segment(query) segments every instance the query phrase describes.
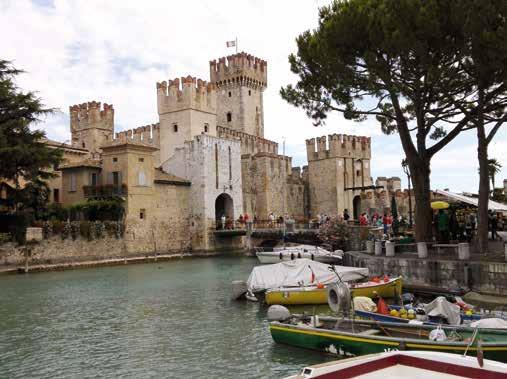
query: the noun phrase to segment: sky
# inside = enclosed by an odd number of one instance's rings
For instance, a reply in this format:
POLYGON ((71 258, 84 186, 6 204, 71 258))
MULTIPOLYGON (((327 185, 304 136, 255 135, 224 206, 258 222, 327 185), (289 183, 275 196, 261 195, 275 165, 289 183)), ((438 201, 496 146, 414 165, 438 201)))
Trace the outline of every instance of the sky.
MULTIPOLYGON (((279 95, 280 88, 298 80, 290 71, 287 56, 296 51, 295 38, 301 33, 317 26, 319 8, 329 2, 321 0, 300 0, 202 1, 148 0, 144 1, 118 0, 103 1, 87 0, 0 0, 0 59, 10 60, 18 68, 27 72, 17 78, 17 85, 24 91, 36 91, 46 106, 61 110, 36 126, 45 130, 49 138, 64 142, 70 139, 68 106, 94 100, 114 104, 116 131, 159 122, 156 107, 156 82, 191 75, 209 81, 209 61, 235 52, 234 48, 226 48, 226 41, 238 38, 239 49, 268 61, 268 86, 264 95, 265 137, 278 142, 282 154, 282 140, 286 145, 286 154, 293 157, 293 167, 306 164, 305 139, 335 133, 372 136, 372 176, 399 176, 406 187, 406 179, 400 165, 404 155, 397 135, 384 136, 374 118, 360 123, 344 120, 338 113, 329 117, 326 126, 316 128, 302 110, 289 105, 279 95)), ((435 189, 476 192, 478 185, 475 133, 471 131, 460 136, 435 156, 432 162, 431 186, 435 189)), ((504 126, 490 146, 489 156, 498 159, 504 167, 496 179, 498 187, 507 176, 507 127, 504 126)))

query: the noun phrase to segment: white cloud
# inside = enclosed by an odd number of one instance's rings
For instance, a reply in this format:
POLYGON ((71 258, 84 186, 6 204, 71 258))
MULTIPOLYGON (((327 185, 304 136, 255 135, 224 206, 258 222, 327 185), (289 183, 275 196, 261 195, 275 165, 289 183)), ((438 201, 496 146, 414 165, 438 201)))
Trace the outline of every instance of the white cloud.
MULTIPOLYGON (((288 153, 294 154, 294 164, 301 165, 305 163, 305 139, 317 136, 335 133, 366 135, 374 137, 372 175, 402 175, 399 163, 403 157, 398 136, 383 136, 374 120, 358 123, 345 120, 340 115, 331 115, 325 127, 315 128, 302 110, 293 107, 280 99, 279 88, 298 79, 289 70, 288 55, 296 50, 295 37, 303 31, 317 26, 318 8, 329 1, 212 1, 140 1, 56 0, 38 0, 34 3, 27 0, 0 0, 0 58, 13 60, 16 66, 28 71, 18 79, 19 85, 26 90, 37 90, 47 106, 60 108, 63 113, 49 120, 42 126, 51 138, 62 140, 69 139, 68 122, 68 105, 95 100, 114 104, 117 129, 124 129, 157 122, 155 82, 190 74, 207 80, 209 75, 209 60, 233 53, 233 49, 226 49, 225 41, 238 38, 239 48, 268 61, 268 88, 265 94, 265 125, 266 137, 280 142, 286 140, 288 153)), ((476 178, 475 155, 471 142, 467 149, 454 147, 435 158, 432 178, 437 187, 445 187, 446 177, 440 173, 454 168, 457 163, 463 163, 463 174, 476 178)), ((505 145, 506 135, 498 136, 500 143, 492 146, 492 155, 505 162, 505 145)), ((474 185, 477 180, 452 179, 452 183, 463 187, 474 185)))

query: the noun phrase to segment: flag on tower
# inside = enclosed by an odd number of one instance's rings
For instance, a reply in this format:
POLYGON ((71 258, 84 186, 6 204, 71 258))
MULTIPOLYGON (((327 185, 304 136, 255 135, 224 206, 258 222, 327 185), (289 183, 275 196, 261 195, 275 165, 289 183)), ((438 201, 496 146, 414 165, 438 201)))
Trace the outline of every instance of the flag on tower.
POLYGON ((226 44, 227 47, 235 47, 236 45, 236 41, 234 40, 232 41, 227 41, 226 44))

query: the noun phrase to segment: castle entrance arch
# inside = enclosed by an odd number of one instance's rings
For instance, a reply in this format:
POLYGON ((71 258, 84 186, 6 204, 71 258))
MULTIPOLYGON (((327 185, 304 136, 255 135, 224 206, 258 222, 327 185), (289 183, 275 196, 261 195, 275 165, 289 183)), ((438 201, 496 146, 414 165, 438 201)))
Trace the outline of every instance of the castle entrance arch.
POLYGON ((226 193, 222 193, 216 198, 215 203, 215 215, 216 225, 222 227, 222 216, 225 216, 227 221, 228 221, 232 224, 234 220, 233 201, 232 197, 226 193))
POLYGON ((353 198, 353 216, 354 220, 359 220, 361 209, 361 197, 358 195, 353 198))

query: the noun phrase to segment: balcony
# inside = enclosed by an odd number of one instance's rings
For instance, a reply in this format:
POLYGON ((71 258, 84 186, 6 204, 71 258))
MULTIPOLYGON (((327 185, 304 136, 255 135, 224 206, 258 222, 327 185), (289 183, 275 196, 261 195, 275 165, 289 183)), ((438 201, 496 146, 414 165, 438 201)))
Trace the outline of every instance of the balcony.
POLYGON ((94 185, 83 186, 84 198, 103 198, 122 197, 126 196, 128 192, 126 184, 116 185, 108 184, 110 185, 100 185, 92 186, 94 185))

